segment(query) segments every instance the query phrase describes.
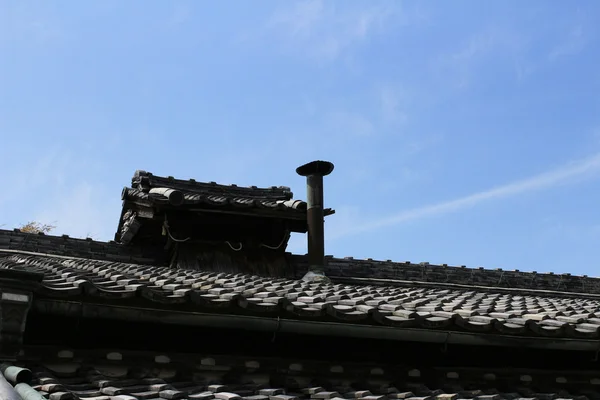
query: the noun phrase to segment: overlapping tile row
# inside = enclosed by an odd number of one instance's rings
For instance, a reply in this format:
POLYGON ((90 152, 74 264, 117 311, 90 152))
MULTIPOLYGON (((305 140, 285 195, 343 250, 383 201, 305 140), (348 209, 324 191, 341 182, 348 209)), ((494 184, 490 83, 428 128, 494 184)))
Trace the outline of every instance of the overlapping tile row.
POLYGON ((263 208, 275 210, 291 210, 306 211, 306 202, 292 199, 293 194, 289 187, 272 187, 268 188, 248 187, 240 187, 236 185, 220 185, 213 182, 208 183, 198 182, 194 180, 181 180, 170 177, 160 177, 144 171, 136 171, 132 180, 131 188, 124 188, 122 199, 149 205, 169 204, 169 200, 162 194, 152 193, 156 189, 165 188, 178 191, 183 197, 180 206, 208 205, 213 206, 230 206, 246 208, 263 208))
POLYGON ((212 195, 221 195, 225 194, 229 197, 238 197, 252 199, 260 199, 276 201, 279 200, 292 200, 293 194, 288 186, 272 186, 268 188, 259 188, 255 186, 247 187, 242 187, 235 185, 221 185, 214 182, 205 183, 203 182, 198 182, 194 179, 184 180, 171 177, 163 177, 157 176, 149 172, 137 170, 132 178, 132 188, 148 192, 151 188, 166 187, 171 188, 185 192, 212 195))
MULTIPOLYGON (((390 260, 384 261, 354 259, 350 257, 346 258, 337 258, 329 257, 325 272, 329 277, 338 278, 364 278, 383 281, 390 280, 455 284, 491 287, 521 289, 531 289, 561 292, 600 294, 600 279, 595 277, 581 276, 575 276, 567 273, 563 274, 528 272, 516 270, 511 270, 476 268, 468 268, 464 266, 433 265, 428 263, 394 262, 390 260)), ((292 259, 293 264, 297 266, 298 276, 302 276, 307 267, 305 256, 294 255, 292 259)))
MULTIPOLYGON (((526 398, 543 400, 600 398, 600 380, 592 373, 550 371, 529 373, 489 370, 434 369, 420 370, 416 368, 379 366, 366 364, 337 364, 287 359, 258 359, 254 358, 197 356, 189 353, 182 357, 157 353, 151 360, 143 360, 143 354, 131 358, 127 353, 115 352, 106 353, 105 357, 81 357, 77 351, 62 350, 52 359, 44 358, 16 361, 15 366, 30 369, 31 379, 23 373, 21 379, 44 397, 52 400, 83 399, 98 400, 171 399, 236 400, 293 400, 306 399, 325 400, 358 399, 371 400, 404 399, 432 399, 446 400, 465 399, 494 400, 526 398), (186 362, 179 362, 184 357, 186 362)), ((6 374, 6 378, 16 384, 15 376, 6 374)))
POLYGON ((91 259, 149 264, 164 262, 164 255, 162 249, 136 246, 124 246, 114 242, 107 242, 97 241, 90 238, 82 239, 70 237, 66 235, 61 236, 27 233, 17 230, 0 230, 0 249, 41 253, 52 255, 87 258, 91 259))
MULTIPOLYGON (((386 286, 392 280, 446 284, 478 285, 488 287, 531 290, 529 289, 590 294, 600 294, 600 278, 565 274, 537 273, 509 270, 458 267, 420 263, 367 260, 329 257, 326 272, 328 276, 334 279, 354 278, 381 279, 386 286)), ((161 249, 136 246, 126 246, 113 242, 104 242, 87 239, 72 238, 66 235, 58 236, 24 233, 17 230, 0 230, 0 249, 18 250, 65 256, 102 260, 151 264, 163 262, 165 257, 161 249)), ((290 261, 296 272, 298 279, 305 274, 308 266, 306 255, 290 255, 290 261)))
MULTIPOLYGON (((182 207, 198 205, 221 206, 231 206, 243 208, 261 208, 286 211, 291 210, 302 211, 306 211, 306 202, 298 200, 281 200, 265 198, 244 197, 238 196, 232 193, 223 192, 219 193, 201 193, 182 191, 183 199, 182 207)), ((124 188, 122 198, 124 200, 131 201, 146 205, 154 205, 169 204, 168 199, 163 196, 145 192, 141 190, 132 188, 124 188)))
MULTIPOLYGON (((458 267, 413 263, 408 262, 402 263, 389 261, 362 260, 350 258, 337 258, 329 257, 326 269, 328 276, 335 278, 362 278, 387 280, 392 279, 406 281, 476 285, 491 287, 546 290, 579 293, 600 294, 600 278, 566 274, 536 273, 517 271, 458 267)), ((112 242, 102 242, 89 239, 71 238, 65 235, 60 236, 29 234, 14 230, 0 230, 0 249, 21 250, 49 254, 105 260, 149 264, 162 261, 163 255, 160 249, 135 246, 125 246, 112 242)), ((308 266, 306 255, 291 255, 290 259, 299 277, 304 275, 308 266)))
POLYGON ((454 330, 483 333, 497 333, 515 335, 595 339, 600 337, 600 299, 579 297, 527 296, 476 290, 405 287, 366 286, 318 283, 244 275, 197 271, 93 260, 84 260, 10 254, 0 258, 0 268, 35 270, 46 273, 43 285, 37 295, 51 297, 87 296, 99 299, 140 299, 176 308, 183 304, 202 310, 225 313, 240 312, 249 314, 347 323, 380 325, 401 328, 416 328, 454 330))

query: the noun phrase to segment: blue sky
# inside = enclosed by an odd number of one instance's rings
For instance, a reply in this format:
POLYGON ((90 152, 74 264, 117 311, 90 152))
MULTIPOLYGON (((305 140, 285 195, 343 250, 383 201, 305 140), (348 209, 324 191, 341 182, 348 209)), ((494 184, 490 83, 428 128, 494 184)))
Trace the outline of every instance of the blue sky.
MULTIPOLYGON (((0 1, 0 146, 3 163, 0 221, 8 229, 33 219, 57 225, 55 233, 109 240, 115 232, 120 206, 120 193, 137 168, 181 178, 259 186, 290 185, 298 198, 305 198, 304 180, 293 172, 298 165, 317 158, 333 161, 337 169, 326 180, 326 205, 338 211, 326 222, 327 254, 380 259, 597 275, 600 244, 600 2, 498 1, 494 2, 266 1, 0 1)), ((305 253, 304 236, 296 236, 289 246, 295 252, 305 253)))

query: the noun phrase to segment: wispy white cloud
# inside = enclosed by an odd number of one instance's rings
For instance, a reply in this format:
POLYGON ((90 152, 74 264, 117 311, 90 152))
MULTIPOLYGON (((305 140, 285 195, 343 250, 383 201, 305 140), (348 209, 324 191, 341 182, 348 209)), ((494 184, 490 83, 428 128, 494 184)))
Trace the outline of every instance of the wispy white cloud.
POLYGON ((492 49, 496 44, 497 40, 489 31, 481 34, 476 34, 469 39, 464 46, 460 48, 449 56, 450 60, 458 63, 467 62, 476 57, 483 55, 492 49))
POLYGON ((540 223, 539 234, 534 238, 534 244, 541 247, 553 246, 558 241, 563 242, 568 241, 579 244, 583 244, 587 241, 592 241, 596 242, 600 237, 600 225, 597 220, 591 219, 584 222, 580 220, 564 217, 566 216, 558 214, 546 217, 540 223))
POLYGON ((54 225, 56 235, 65 233, 75 237, 90 237, 100 240, 112 240, 118 223, 119 213, 121 207, 119 193, 108 193, 97 186, 94 186, 86 182, 82 182, 69 189, 65 188, 63 192, 46 202, 39 205, 44 208, 31 219, 41 222, 54 225))
POLYGON ((91 155, 95 150, 79 149, 81 153, 60 146, 48 147, 30 147, 24 155, 22 147, 14 146, 14 152, 8 154, 8 162, 18 166, 5 177, 6 185, 12 190, 0 192, 0 225, 4 224, 3 229, 11 229, 31 221, 35 221, 56 226, 54 234, 67 234, 78 237, 92 236, 104 240, 112 239, 117 225, 120 207, 120 187, 108 190, 106 185, 96 181, 93 185, 86 182, 87 177, 85 171, 92 174, 96 171, 106 169, 106 164, 97 162, 91 155), (2 210, 11 212, 2 213, 2 210))
POLYGON ((183 24, 191 18, 192 14, 190 7, 186 4, 179 3, 175 3, 172 12, 168 16, 166 22, 166 26, 169 28, 174 28, 183 24))
POLYGON ((357 221, 360 221, 361 215, 360 208, 356 206, 347 205, 343 205, 338 207, 335 207, 336 213, 332 216, 327 217, 325 221, 325 236, 326 242, 342 237, 347 236, 350 234, 357 232, 357 221))
MULTIPOLYGON (((371 86, 357 96, 359 100, 345 98, 327 98, 327 101, 315 101, 309 98, 305 97, 298 108, 303 110, 312 119, 318 121, 320 125, 316 130, 322 136, 338 139, 356 138, 377 137, 396 135, 409 119, 409 106, 413 95, 402 84, 395 82, 377 82, 368 86, 371 86)), ((431 142, 430 138, 418 142, 431 142)))
POLYGON ((334 111, 336 112, 331 112, 325 116, 325 124, 324 129, 332 133, 339 133, 346 137, 359 136, 357 137, 373 135, 376 131, 374 124, 370 119, 360 113, 343 111, 334 111))
POLYGON ((527 34, 507 26, 490 26, 473 34, 457 45, 453 51, 442 54, 434 60, 433 69, 441 72, 444 79, 448 80, 450 84, 459 88, 467 87, 478 77, 477 72, 482 66, 492 62, 497 69, 499 62, 505 63, 506 67, 510 68, 519 80, 533 72, 533 67, 526 56, 531 46, 531 40, 527 34))
POLYGON ((493 54, 498 45, 498 34, 490 30, 486 30, 472 35, 467 39, 461 43, 452 52, 441 54, 434 62, 434 69, 440 70, 445 80, 448 79, 451 85, 461 88, 469 86, 475 67, 492 54, 493 54))
POLYGON ((560 42, 553 48, 548 56, 549 60, 553 61, 559 58, 578 54, 585 48, 586 40, 584 26, 579 23, 574 26, 571 29, 561 42, 560 42))
POLYGON ((334 2, 326 2, 322 0, 295 1, 292 5, 278 11, 270 18, 267 24, 267 29, 277 31, 279 37, 284 38, 286 47, 291 49, 295 52, 301 51, 309 56, 322 61, 333 61, 353 45, 362 42, 370 35, 381 31, 388 19, 398 11, 397 3, 387 2, 374 4, 370 2, 366 7, 354 8, 345 3, 339 9, 334 2))
POLYGON ((523 57, 524 58, 519 58, 515 59, 514 63, 514 67, 517 78, 517 80, 521 81, 525 79, 534 73, 538 69, 534 62, 523 57))
POLYGON ((405 108, 406 96, 406 92, 402 91, 401 89, 395 88, 391 85, 384 85, 379 90, 379 99, 382 117, 384 122, 393 124, 406 122, 408 118, 408 115, 405 108))
POLYGON ((328 235, 329 240, 354 234, 367 232, 390 226, 398 225, 407 222, 432 217, 470 208, 487 201, 497 200, 553 187, 571 182, 577 178, 585 178, 597 174, 600 170, 600 152, 590 158, 571 163, 555 170, 547 172, 525 179, 449 201, 405 211, 369 222, 363 223, 355 223, 347 229, 336 229, 333 235, 328 235))
POLYGON ((598 127, 594 127, 590 130, 590 134, 593 141, 594 139, 595 144, 600 144, 600 126, 596 126, 598 127))
POLYGON ((40 4, 33 6, 19 2, 10 3, 8 2, 0 2, 0 45, 4 42, 11 43, 17 41, 22 44, 34 44, 45 45, 65 38, 65 34, 60 19, 50 6, 46 4, 40 4))
POLYGON ((4 177, 6 186, 11 188, 11 190, 0 191, 0 207, 7 203, 16 201, 27 193, 46 185, 50 187, 64 183, 64 172, 69 168, 69 155, 62 151, 61 147, 53 147, 42 149, 44 151, 30 150, 28 154, 23 154, 22 149, 15 149, 11 153, 11 146, 7 146, 7 158, 5 161, 10 164, 18 165, 18 168, 12 168, 11 173, 4 177))
POLYGON ((499 25, 491 25, 473 34, 457 45, 455 50, 442 54, 434 60, 434 69, 441 71, 444 77, 453 85, 462 88, 469 86, 478 76, 477 72, 482 68, 486 68, 490 63, 494 63, 494 68, 510 68, 519 81, 527 78, 540 69, 548 62, 552 62, 564 57, 574 56, 584 51, 590 36, 590 23, 587 23, 585 14, 578 10, 565 26, 551 29, 547 32, 541 29, 530 30, 516 27, 510 23, 499 25), (549 51, 539 55, 540 43, 548 41, 550 35, 559 35, 559 40, 554 39, 549 51))

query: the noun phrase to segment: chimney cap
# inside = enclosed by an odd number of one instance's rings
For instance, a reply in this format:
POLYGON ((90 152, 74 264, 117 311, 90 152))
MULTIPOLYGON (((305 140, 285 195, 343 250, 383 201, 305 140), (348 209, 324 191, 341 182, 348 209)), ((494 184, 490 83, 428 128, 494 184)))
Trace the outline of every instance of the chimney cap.
POLYGON ((324 176, 328 175, 332 172, 334 168, 334 164, 330 162, 326 161, 316 160, 318 161, 313 161, 308 163, 301 166, 296 169, 297 174, 303 176, 316 175, 320 175, 324 176))

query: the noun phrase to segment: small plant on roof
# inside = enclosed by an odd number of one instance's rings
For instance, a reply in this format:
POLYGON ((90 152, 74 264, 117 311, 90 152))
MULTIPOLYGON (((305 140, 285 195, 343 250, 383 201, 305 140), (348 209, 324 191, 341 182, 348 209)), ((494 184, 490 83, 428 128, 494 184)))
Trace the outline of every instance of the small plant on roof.
POLYGON ((35 221, 31 221, 19 227, 19 231, 20 230, 25 233, 30 233, 35 234, 42 233, 46 234, 51 232, 56 227, 53 225, 47 224, 43 224, 35 221))

